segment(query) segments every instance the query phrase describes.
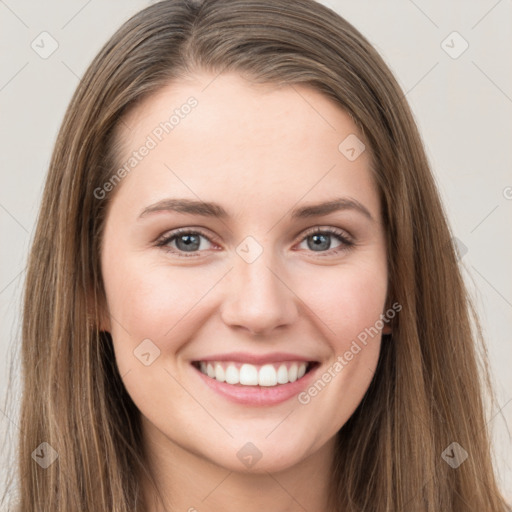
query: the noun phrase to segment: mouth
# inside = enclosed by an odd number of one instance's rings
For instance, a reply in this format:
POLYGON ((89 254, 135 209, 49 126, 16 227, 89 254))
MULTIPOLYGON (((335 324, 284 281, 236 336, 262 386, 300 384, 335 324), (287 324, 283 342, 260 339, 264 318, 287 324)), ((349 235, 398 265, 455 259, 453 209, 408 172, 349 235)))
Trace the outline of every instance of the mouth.
POLYGON ((239 387, 261 387, 270 388, 283 386, 298 381, 315 369, 320 364, 316 361, 282 361, 271 363, 261 364, 263 365, 233 361, 218 361, 210 360, 208 361, 193 361, 191 365, 204 375, 215 381, 239 387))

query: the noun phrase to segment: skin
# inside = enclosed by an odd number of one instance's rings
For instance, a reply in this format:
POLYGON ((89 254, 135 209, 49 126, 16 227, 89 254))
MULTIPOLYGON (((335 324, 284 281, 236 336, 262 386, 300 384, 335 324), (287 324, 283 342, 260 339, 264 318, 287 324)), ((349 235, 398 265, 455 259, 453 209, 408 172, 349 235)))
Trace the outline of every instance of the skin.
MULTIPOLYGON (((305 86, 255 85, 236 74, 210 75, 200 73, 186 80, 170 84, 134 108, 119 129, 124 151, 119 162, 125 162, 167 115, 193 95, 199 103, 117 186, 109 204, 101 255, 107 305, 101 328, 112 333, 117 364, 127 390, 142 415, 145 451, 165 502, 165 510, 283 511, 327 510, 326 500, 335 436, 357 407, 373 378, 382 338, 376 335, 308 405, 299 403, 296 397, 279 404, 263 407, 234 404, 208 388, 190 363, 207 355, 237 351, 259 354, 288 351, 320 362, 319 377, 346 351, 361 331, 374 324, 385 310, 387 287, 386 249, 378 193, 370 171, 369 148, 351 162, 337 148, 350 133, 364 140, 349 116, 330 99, 305 86), (138 218, 145 208, 167 197, 217 202, 231 214, 226 220, 162 210, 138 218), (352 209, 315 217, 292 220, 291 209, 339 197, 350 197, 365 205, 374 221, 352 209), (177 228, 202 228, 206 235, 195 255, 180 257, 176 240, 169 243, 173 254, 154 244, 156 239, 177 228), (329 252, 345 245, 334 236, 327 235, 331 248, 315 250, 304 233, 308 228, 339 228, 356 243, 334 255, 329 252), (247 236, 252 236, 264 252, 250 264, 235 251, 247 236), (149 367, 134 356, 134 350, 147 338, 161 351, 149 367), (263 456, 249 469, 236 455, 250 441, 263 456)), ((149 511, 164 510, 145 480, 143 484, 149 511)))

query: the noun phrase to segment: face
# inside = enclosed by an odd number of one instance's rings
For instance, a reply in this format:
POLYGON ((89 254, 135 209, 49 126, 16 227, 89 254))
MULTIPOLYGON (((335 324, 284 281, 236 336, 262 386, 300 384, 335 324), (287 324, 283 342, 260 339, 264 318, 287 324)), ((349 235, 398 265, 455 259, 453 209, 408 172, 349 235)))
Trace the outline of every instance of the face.
POLYGON ((378 192, 371 175, 369 148, 361 152, 363 138, 350 117, 328 98, 305 86, 281 87, 256 85, 235 74, 203 75, 171 84, 143 102, 129 114, 119 132, 123 145, 117 182, 108 184, 95 195, 112 194, 102 245, 102 267, 108 310, 100 327, 111 332, 117 364, 125 386, 142 415, 145 438, 162 452, 185 453, 233 471, 274 471, 289 468, 332 445, 335 435, 357 408, 373 377, 379 354, 387 289, 386 249, 378 192), (379 332, 362 341, 370 328, 379 332), (336 209, 316 205, 338 202, 336 209))

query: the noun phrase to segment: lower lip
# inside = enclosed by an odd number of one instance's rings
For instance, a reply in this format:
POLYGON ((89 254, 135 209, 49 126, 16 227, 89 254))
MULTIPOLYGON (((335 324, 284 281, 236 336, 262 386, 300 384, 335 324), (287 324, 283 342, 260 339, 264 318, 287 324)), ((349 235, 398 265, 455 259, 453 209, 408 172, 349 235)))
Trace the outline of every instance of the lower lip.
POLYGON ((198 369, 191 365, 192 367, 199 375, 205 384, 211 389, 229 400, 238 404, 254 406, 269 406, 281 403, 297 395, 309 386, 319 366, 317 365, 302 377, 294 382, 271 387, 234 385, 219 381, 204 374, 198 369))

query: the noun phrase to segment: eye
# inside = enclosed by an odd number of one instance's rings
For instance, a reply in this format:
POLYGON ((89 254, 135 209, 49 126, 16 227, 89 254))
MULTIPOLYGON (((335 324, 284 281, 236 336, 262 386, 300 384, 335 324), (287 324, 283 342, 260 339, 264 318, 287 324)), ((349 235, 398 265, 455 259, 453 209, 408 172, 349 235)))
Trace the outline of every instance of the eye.
POLYGON ((203 244, 201 243, 201 239, 204 239, 211 243, 210 239, 203 233, 201 231, 182 228, 165 235, 156 242, 156 246, 160 247, 169 252, 176 254, 181 257, 192 257, 198 254, 199 249, 205 249, 203 244), (172 244, 176 244, 173 248, 172 244))
POLYGON ((347 250, 354 246, 355 244, 344 231, 336 228, 323 228, 317 227, 308 231, 302 239, 302 245, 305 241, 308 248, 314 252, 319 252, 323 254, 321 256, 335 254, 347 250), (336 238, 340 243, 335 248, 331 248, 331 239, 332 237, 336 238))

